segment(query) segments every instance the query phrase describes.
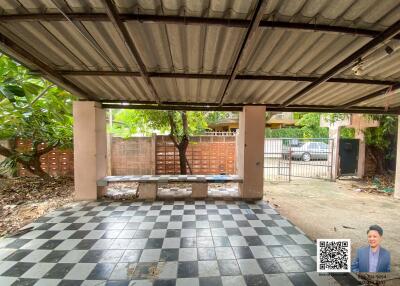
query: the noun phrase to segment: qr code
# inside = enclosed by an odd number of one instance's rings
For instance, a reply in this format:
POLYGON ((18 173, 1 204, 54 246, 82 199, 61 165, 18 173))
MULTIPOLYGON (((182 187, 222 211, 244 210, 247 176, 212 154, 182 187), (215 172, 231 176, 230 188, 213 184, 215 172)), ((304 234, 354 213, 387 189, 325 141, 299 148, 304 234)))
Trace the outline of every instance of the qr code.
POLYGON ((351 254, 350 239, 317 239, 317 272, 351 272, 350 256, 351 254))

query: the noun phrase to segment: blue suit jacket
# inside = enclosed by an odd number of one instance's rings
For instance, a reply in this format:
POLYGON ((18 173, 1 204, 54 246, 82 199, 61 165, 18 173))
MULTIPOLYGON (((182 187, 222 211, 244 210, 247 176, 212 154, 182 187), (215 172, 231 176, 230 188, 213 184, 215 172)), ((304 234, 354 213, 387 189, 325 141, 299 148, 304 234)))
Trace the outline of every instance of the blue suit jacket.
MULTIPOLYGON (((351 269, 352 267, 352 272, 369 272, 369 253, 370 247, 368 246, 366 247, 362 247, 357 250, 357 255, 356 259, 352 262, 351 269)), ((390 252, 380 246, 377 268, 377 272, 390 272, 390 252)))

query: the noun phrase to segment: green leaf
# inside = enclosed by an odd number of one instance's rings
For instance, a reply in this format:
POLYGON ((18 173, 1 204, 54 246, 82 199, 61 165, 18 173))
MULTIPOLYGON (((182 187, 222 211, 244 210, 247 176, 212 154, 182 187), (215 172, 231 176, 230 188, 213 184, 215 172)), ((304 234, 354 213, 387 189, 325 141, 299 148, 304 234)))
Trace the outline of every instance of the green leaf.
POLYGON ((5 85, 5 89, 8 93, 12 94, 17 97, 23 97, 25 96, 25 92, 23 88, 17 85, 7 85, 6 87, 5 85))

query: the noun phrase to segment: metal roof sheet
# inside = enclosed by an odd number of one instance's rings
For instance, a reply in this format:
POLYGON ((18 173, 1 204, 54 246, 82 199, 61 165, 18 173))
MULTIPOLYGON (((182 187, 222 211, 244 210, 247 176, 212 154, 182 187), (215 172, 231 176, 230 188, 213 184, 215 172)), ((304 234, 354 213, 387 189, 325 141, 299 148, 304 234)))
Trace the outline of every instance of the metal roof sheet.
MULTIPOLYGON (((179 16, 182 21, 168 22, 152 21, 139 21, 131 17, 123 22, 137 49, 148 73, 226 75, 226 78, 179 78, 175 76, 158 78, 150 77, 153 85, 162 102, 216 104, 224 91, 246 34, 247 27, 234 24, 223 25, 217 24, 185 23, 185 19, 191 17, 221 19, 242 20, 250 20, 258 1, 238 0, 233 1, 227 0, 188 1, 180 0, 117 0, 115 3, 119 13, 125 15, 142 15, 179 16)), ((0 33, 26 49, 33 56, 89 94, 92 99, 141 102, 154 101, 145 80, 137 76, 108 76, 104 74, 86 75, 63 75, 63 71, 105 71, 140 72, 139 67, 113 23, 106 18, 106 9, 102 0, 79 1, 75 0, 63 0, 64 13, 85 13, 89 15, 104 15, 105 19, 76 21, 46 19, 4 20, 1 15, 61 14, 54 2, 50 0, 0 0, 0 33), (81 31, 76 25, 81 25, 81 31)), ((270 28, 262 26, 257 29, 253 45, 245 53, 239 69, 239 75, 259 75, 305 77, 319 77, 372 39, 367 35, 328 31, 281 28, 270 28)), ((336 26, 377 31, 383 31, 400 19, 400 0, 342 0, 338 1, 322 0, 270 0, 263 12, 263 21, 336 26)), ((241 80, 235 79, 231 91, 224 99, 224 104, 256 104, 279 105, 310 83, 305 81, 267 80, 241 80)), ((392 38, 366 54, 360 62, 358 71, 348 67, 335 77, 351 79, 389 80, 397 84, 400 80, 400 41, 392 38)), ((328 106, 337 107, 384 88, 389 85, 325 82, 290 104, 309 106, 328 106)), ((30 68, 37 71, 38 65, 3 43, 0 47, 30 68)), ((383 96, 357 103, 358 107, 386 107, 388 100, 383 96)), ((389 104, 391 108, 400 106, 399 93, 394 93, 389 104)))

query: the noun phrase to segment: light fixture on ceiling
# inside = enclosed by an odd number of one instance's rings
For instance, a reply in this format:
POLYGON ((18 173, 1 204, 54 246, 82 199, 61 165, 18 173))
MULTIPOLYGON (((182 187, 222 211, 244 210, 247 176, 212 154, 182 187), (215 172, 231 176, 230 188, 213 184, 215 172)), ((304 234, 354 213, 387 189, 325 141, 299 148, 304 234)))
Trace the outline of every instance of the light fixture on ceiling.
POLYGON ((392 54, 399 49, 400 49, 400 44, 397 40, 396 42, 391 42, 391 44, 390 45, 386 45, 363 58, 362 59, 360 58, 356 64, 352 67, 352 72, 357 76, 361 76, 369 67, 378 62, 382 60, 387 56, 391 55, 392 54))

